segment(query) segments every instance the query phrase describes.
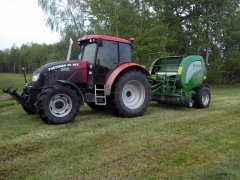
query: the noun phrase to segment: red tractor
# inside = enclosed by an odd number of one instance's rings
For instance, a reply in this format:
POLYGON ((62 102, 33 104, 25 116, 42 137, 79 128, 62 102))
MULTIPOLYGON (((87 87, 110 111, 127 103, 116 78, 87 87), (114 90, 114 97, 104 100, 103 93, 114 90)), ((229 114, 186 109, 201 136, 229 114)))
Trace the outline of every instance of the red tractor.
POLYGON ((38 114, 45 122, 57 124, 67 123, 75 118, 79 110, 80 106, 86 103, 94 110, 110 110, 124 117, 134 117, 143 115, 147 108, 151 98, 151 87, 148 78, 149 73, 143 66, 133 63, 131 59, 131 53, 132 41, 119 38, 101 35, 88 35, 78 40, 79 50, 78 60, 56 62, 44 65, 36 70, 33 74, 32 82, 26 85, 21 95, 17 94, 16 90, 7 89, 3 91, 8 93, 20 103, 25 111, 30 114, 38 114))

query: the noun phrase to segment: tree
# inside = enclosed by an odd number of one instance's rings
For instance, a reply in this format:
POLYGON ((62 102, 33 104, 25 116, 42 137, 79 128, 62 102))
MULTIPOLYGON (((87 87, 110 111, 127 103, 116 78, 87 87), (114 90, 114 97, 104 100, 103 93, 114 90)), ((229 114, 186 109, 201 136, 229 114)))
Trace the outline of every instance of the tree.
POLYGON ((50 30, 60 31, 63 36, 67 34, 68 32, 72 32, 77 36, 82 36, 87 30, 87 25, 86 27, 87 20, 87 16, 88 8, 86 4, 86 1, 82 0, 38 0, 39 5, 47 15, 47 25, 52 29, 50 30))
POLYGON ((94 33, 110 35, 121 37, 127 39, 133 37, 135 38, 134 47, 134 60, 139 63, 147 65, 150 63, 153 54, 161 52, 165 52, 165 48, 167 36, 166 37, 167 29, 162 22, 154 17, 151 12, 149 4, 147 1, 131 0, 133 1, 125 0, 93 0, 88 3, 90 11, 89 16, 90 25, 94 33))
MULTIPOLYGON (((219 83, 224 81, 233 82, 240 81, 240 60, 240 42, 240 7, 239 9, 240 0, 214 0, 216 1, 205 0, 123 0, 38 0, 39 5, 47 15, 47 24, 52 30, 59 31, 62 35, 62 41, 53 45, 44 45, 30 44, 24 45, 20 48, 12 47, 10 50, 0 51, 0 71, 17 72, 17 66, 26 66, 31 71, 43 64, 53 61, 66 58, 66 53, 70 36, 76 42, 78 38, 86 34, 102 34, 116 36, 127 39, 134 37, 134 59, 137 63, 148 65, 156 58, 163 55, 180 55, 199 54, 204 57, 208 66, 210 82, 219 83)), ((77 55, 77 47, 73 54, 72 58, 75 59, 77 55)))
POLYGON ((15 44, 14 44, 10 50, 9 55, 10 53, 10 58, 12 61, 11 60, 11 65, 13 69, 14 74, 15 73, 17 72, 17 68, 19 65, 19 58, 18 60, 19 56, 19 50, 15 44))

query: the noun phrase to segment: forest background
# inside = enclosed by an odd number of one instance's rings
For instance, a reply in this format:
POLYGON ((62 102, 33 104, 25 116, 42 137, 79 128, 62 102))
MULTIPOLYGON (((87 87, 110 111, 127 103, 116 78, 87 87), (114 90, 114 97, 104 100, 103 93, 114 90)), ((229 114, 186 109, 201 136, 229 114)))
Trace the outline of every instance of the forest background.
MULTIPOLYGON (((0 73, 20 73, 22 66, 26 68, 28 73, 32 73, 37 68, 44 64, 58 60, 62 60, 66 59, 69 40, 70 36, 76 43, 77 39, 87 34, 102 34, 120 37, 127 39, 134 37, 135 39, 134 46, 133 61, 144 65, 149 66, 154 59, 161 56, 198 54, 203 56, 207 65, 208 71, 208 83, 215 84, 231 84, 240 82, 240 7, 239 9, 240 0, 170 0, 38 0, 38 4, 46 14, 47 20, 46 24, 52 31, 56 31, 60 33, 62 38, 60 42, 51 45, 30 43, 24 44, 20 47, 13 45, 10 49, 0 50, 0 73)), ((76 46, 72 55, 72 59, 77 59, 77 48, 76 46)))

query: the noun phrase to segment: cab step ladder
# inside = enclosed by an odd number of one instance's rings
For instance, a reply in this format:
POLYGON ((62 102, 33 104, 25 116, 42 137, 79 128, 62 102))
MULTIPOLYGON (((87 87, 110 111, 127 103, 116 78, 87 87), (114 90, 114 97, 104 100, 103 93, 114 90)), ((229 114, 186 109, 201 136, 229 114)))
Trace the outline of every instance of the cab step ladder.
POLYGON ((95 84, 95 104, 98 105, 106 105, 106 96, 105 89, 105 85, 101 84, 95 84))

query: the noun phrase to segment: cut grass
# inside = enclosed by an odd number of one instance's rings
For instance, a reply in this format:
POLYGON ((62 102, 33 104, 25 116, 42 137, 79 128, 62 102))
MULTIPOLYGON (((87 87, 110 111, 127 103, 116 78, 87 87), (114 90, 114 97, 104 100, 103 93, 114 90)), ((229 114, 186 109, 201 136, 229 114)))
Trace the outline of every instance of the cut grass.
MULTIPOLYGON (((4 94, 0 94, 0 179, 103 179, 107 178, 114 179, 157 179, 161 178, 180 179, 240 179, 240 173, 240 109, 240 85, 228 87, 215 87, 211 89, 212 95, 212 103, 208 109, 190 109, 178 106, 159 105, 152 102, 144 116, 135 118, 127 119, 112 116, 105 112, 93 112, 86 106, 82 107, 74 122, 64 125, 57 126, 44 124, 37 116, 30 116, 25 113, 20 106, 4 94)), ((21 88, 22 77, 18 75, 6 74, 0 74, 0 88, 7 87, 14 82, 4 78, 13 79, 18 83, 17 87, 21 88)))

